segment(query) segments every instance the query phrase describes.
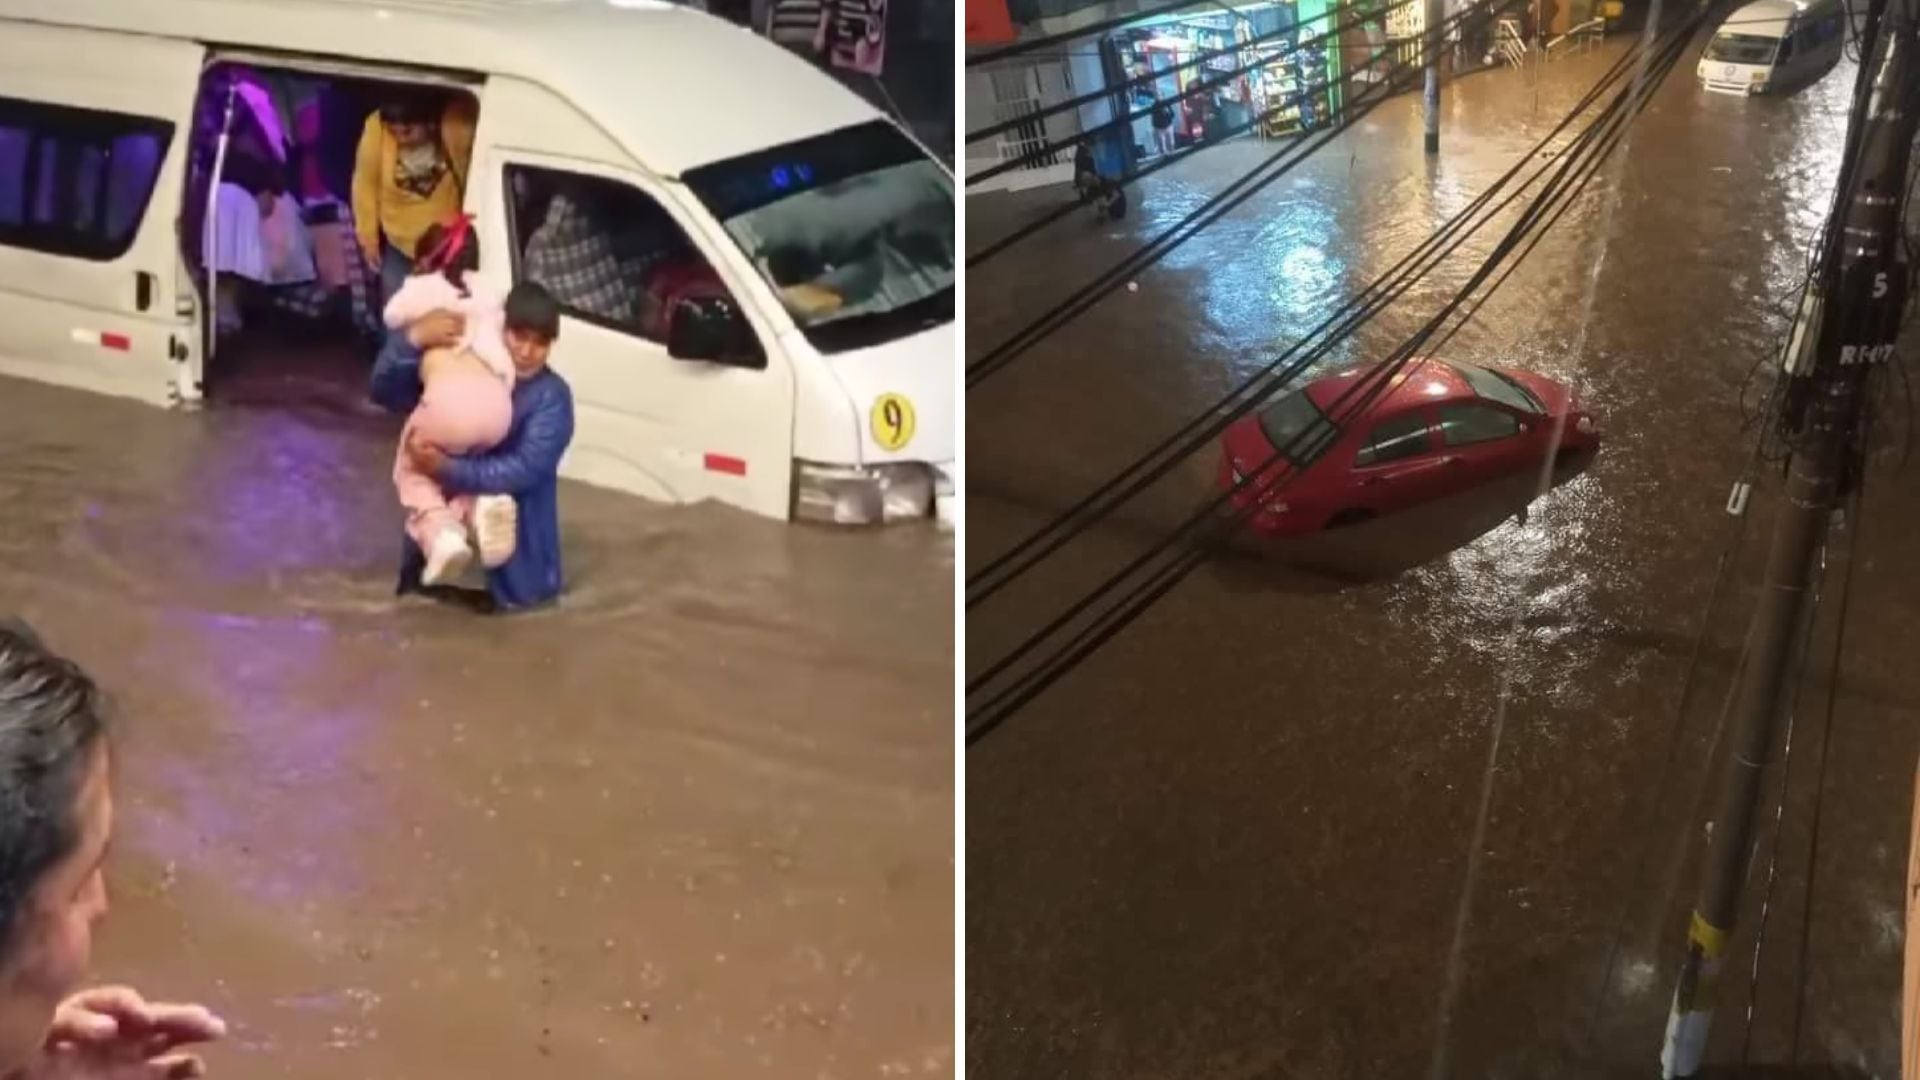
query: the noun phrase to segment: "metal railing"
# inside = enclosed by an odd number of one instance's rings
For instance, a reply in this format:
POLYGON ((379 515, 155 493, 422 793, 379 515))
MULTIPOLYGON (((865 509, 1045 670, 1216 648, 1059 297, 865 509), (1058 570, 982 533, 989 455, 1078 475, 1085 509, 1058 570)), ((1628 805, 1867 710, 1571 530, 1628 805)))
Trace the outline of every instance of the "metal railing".
POLYGON ((1560 54, 1585 52, 1597 47, 1604 39, 1607 21, 1603 18, 1593 18, 1572 28, 1566 33, 1548 42, 1545 47, 1548 58, 1560 54))
POLYGON ((1517 68, 1523 66, 1528 56, 1529 46, 1524 37, 1519 21, 1511 18, 1503 18, 1498 21, 1496 35, 1496 50, 1508 65, 1517 68))

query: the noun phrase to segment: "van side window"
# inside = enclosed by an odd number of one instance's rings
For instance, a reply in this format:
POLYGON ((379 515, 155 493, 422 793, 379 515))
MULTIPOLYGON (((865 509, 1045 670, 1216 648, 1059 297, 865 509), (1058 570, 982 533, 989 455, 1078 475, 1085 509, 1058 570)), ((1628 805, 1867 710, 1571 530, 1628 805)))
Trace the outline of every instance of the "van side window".
POLYGON ((163 120, 0 98, 0 244, 103 262, 121 257, 131 246, 148 207, 173 131, 173 124, 163 120))
POLYGON ((641 191, 614 180, 553 170, 509 165, 506 169, 515 281, 533 281, 546 287, 569 315, 662 344, 666 343, 671 307, 681 298, 731 298, 705 258, 664 208, 641 191))

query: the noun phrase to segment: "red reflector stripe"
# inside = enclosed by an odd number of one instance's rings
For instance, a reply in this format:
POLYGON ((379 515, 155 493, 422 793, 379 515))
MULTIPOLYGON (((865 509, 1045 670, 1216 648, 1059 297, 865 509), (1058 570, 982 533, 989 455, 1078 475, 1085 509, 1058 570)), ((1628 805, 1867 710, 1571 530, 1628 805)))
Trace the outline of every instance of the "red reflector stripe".
POLYGON ((704 455, 704 465, 706 470, 744 477, 747 473, 747 464, 745 460, 729 456, 710 453, 704 455))
POLYGON ((130 338, 124 335, 111 333, 103 333, 100 339, 101 345, 106 348, 122 351, 130 351, 131 343, 130 338))

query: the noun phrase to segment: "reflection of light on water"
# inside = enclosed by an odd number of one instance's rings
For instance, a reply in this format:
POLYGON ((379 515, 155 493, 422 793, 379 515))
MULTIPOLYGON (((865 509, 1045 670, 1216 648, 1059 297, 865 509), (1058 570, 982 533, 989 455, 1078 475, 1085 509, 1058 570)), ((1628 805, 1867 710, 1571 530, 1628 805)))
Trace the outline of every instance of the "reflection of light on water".
POLYGON ((215 526, 203 535, 208 569, 228 580, 253 580, 274 570, 326 566, 336 561, 340 540, 361 524, 347 519, 346 510, 332 488, 338 477, 350 470, 353 464, 339 435, 300 421, 297 417, 267 417, 253 434, 256 444, 242 460, 225 462, 219 471, 205 477, 215 526))
POLYGON ((1622 993, 1635 996, 1644 995, 1655 987, 1656 965, 1644 956, 1634 956, 1621 963, 1619 971, 1619 989, 1622 993))
POLYGON ((359 888, 354 849, 383 815, 362 763, 372 758, 366 739, 377 730, 375 709, 363 699, 370 688, 339 685, 333 631, 318 619, 244 619, 175 608, 163 618, 168 631, 162 662, 195 673, 199 693, 186 701, 213 736, 213 744, 184 751, 143 746, 141 770, 155 781, 164 804, 134 818, 142 843, 163 861, 177 861, 229 882, 263 902, 281 905, 359 888))
POLYGON ((1605 540, 1599 528, 1608 501, 1600 486, 1588 475, 1568 482, 1530 504, 1526 524, 1509 521, 1414 573, 1423 592, 1446 599, 1427 616, 1416 621, 1438 650, 1470 649, 1496 667, 1512 666, 1516 690, 1545 696, 1564 707, 1577 707, 1593 697, 1576 674, 1591 662, 1591 635, 1602 622, 1595 599, 1602 583, 1594 567, 1605 568, 1597 554, 1605 540), (1517 641, 1509 637, 1516 614, 1522 631, 1517 641))
POLYGON ((1203 308, 1212 330, 1230 343, 1237 374, 1246 375, 1316 326, 1344 299, 1348 263, 1338 254, 1337 222, 1331 206, 1325 200, 1303 201, 1290 196, 1275 212, 1235 223, 1232 260, 1219 258, 1220 247, 1214 247, 1203 284, 1203 308))
MULTIPOLYGON (((1763 224, 1767 242, 1761 280, 1753 287, 1778 303, 1801 283, 1807 272, 1809 250, 1825 220, 1832 201, 1846 134, 1847 102, 1844 91, 1851 85, 1852 66, 1844 61, 1824 80, 1786 101, 1766 103, 1782 106, 1780 120, 1791 132, 1784 141, 1767 132, 1761 151, 1773 165, 1757 182, 1781 189, 1787 194, 1776 203, 1787 220, 1763 224)), ((1774 332, 1785 331, 1785 315, 1769 313, 1765 324, 1774 332)), ((1731 177, 1727 182, 1755 182, 1731 177)))

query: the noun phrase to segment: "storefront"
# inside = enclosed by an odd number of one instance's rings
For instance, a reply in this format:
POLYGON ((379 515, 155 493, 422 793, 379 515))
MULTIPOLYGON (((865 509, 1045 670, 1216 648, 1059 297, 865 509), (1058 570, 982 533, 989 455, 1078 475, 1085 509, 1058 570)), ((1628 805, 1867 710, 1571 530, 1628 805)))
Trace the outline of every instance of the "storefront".
POLYGON ((1128 84, 1123 106, 1138 117, 1130 122, 1136 160, 1149 160, 1191 145, 1252 134, 1273 138, 1322 126, 1342 107, 1338 83, 1343 57, 1330 33, 1334 28, 1328 0, 1264 0, 1223 10, 1170 15, 1137 23, 1108 37, 1102 44, 1116 84, 1128 84))
POLYGON ((1340 7, 1341 21, 1347 25, 1340 36, 1343 69, 1352 73, 1349 86, 1356 89, 1364 84, 1384 82, 1396 63, 1419 63, 1426 23, 1424 3, 1407 3, 1394 8, 1383 0, 1359 0, 1340 7))

